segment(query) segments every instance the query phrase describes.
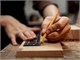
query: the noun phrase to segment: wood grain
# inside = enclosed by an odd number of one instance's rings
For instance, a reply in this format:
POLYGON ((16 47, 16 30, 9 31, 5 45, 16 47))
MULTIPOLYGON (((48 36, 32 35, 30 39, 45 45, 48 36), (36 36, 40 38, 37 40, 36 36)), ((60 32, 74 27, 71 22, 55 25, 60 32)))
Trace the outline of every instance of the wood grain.
MULTIPOLYGON (((38 58, 40 57, 36 58, 38 57, 30 58, 32 57, 20 58, 16 58, 16 53, 19 46, 14 46, 10 44, 4 48, 4 49, 0 51, 1 56, 0 59, 3 60, 80 60, 80 40, 79 42, 75 41, 70 42, 70 41, 66 42, 61 42, 67 47, 63 48, 64 52, 64 57, 60 57, 56 58, 52 57, 44 57, 40 58, 42 57, 38 58)), ((62 45, 62 47, 63 47, 63 46, 62 45)))
POLYGON ((44 43, 40 46, 23 46, 23 45, 25 41, 24 41, 21 46, 20 46, 18 51, 17 52, 16 57, 63 57, 63 51, 62 47, 60 43, 44 43))
POLYGON ((75 25, 71 25, 71 29, 67 36, 64 40, 65 41, 79 41, 80 39, 80 27, 79 27, 75 25))

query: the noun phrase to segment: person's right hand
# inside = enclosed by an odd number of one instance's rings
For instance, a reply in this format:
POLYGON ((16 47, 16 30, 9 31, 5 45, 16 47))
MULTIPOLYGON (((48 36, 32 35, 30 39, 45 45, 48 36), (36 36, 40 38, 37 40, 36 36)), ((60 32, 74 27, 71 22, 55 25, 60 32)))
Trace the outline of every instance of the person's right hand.
POLYGON ((36 28, 30 28, 28 27, 23 24, 21 24, 18 20, 11 16, 5 16, 1 18, 3 19, 2 26, 6 27, 5 28, 5 30, 9 38, 10 38, 13 45, 17 45, 16 38, 17 37, 21 38, 23 40, 31 40, 35 38, 36 38, 36 36, 34 32, 32 31, 36 31, 40 29, 36 28))
POLYGON ((52 26, 48 27, 49 24, 52 20, 53 16, 49 16, 45 18, 42 24, 42 34, 46 33, 47 34, 46 38, 49 39, 47 40, 51 42, 63 40, 68 34, 68 31, 69 33, 71 26, 70 28, 69 21, 70 19, 69 18, 64 16, 60 17, 57 18, 57 21, 52 24, 52 26))

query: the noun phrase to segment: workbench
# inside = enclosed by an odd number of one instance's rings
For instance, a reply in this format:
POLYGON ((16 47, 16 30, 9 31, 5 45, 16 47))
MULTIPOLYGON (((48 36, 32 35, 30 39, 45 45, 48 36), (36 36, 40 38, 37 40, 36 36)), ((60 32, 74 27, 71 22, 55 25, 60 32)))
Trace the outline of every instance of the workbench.
POLYGON ((17 50, 19 46, 13 46, 10 44, 4 48, 4 49, 0 51, 1 56, 0 59, 3 60, 80 60, 80 41, 65 41, 61 42, 62 44, 62 46, 64 50, 64 57, 57 57, 55 58, 51 57, 52 58, 47 57, 41 58, 37 57, 39 58, 34 57, 30 58, 17 58, 15 57, 16 53, 17 50))

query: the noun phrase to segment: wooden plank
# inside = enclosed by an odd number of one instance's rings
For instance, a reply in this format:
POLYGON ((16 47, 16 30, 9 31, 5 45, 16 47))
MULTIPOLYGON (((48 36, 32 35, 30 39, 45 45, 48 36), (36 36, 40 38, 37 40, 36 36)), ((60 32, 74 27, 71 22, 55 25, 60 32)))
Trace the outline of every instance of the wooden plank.
POLYGON ((24 41, 19 48, 19 49, 16 54, 16 57, 63 57, 63 51, 62 47, 60 43, 44 43, 40 46, 24 46, 22 45, 26 42, 24 41))
POLYGON ((65 41, 79 41, 80 39, 80 27, 79 27, 75 25, 71 25, 71 29, 67 36, 64 40, 65 41))
POLYGON ((7 46, 1 51, 0 52, 1 56, 0 59, 3 60, 80 60, 80 40, 79 42, 75 41, 71 42, 73 41, 69 42, 71 41, 67 42, 61 42, 69 48, 66 48, 65 46, 64 57, 60 58, 55 58, 53 57, 49 58, 51 57, 46 57, 42 58, 44 57, 40 58, 42 57, 38 58, 40 57, 36 58, 38 57, 31 58, 25 57, 27 58, 17 58, 15 57, 16 55, 17 50, 19 46, 14 46, 10 44, 7 46))

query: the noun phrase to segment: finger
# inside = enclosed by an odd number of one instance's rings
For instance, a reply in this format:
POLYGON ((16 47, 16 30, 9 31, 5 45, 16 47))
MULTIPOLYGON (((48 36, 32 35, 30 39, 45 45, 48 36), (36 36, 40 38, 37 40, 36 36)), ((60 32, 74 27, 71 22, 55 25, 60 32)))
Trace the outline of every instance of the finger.
POLYGON ((34 27, 35 28, 31 28, 29 29, 35 32, 39 32, 40 30, 40 28, 34 27))
POLYGON ((18 35, 18 37, 19 37, 23 40, 27 40, 27 38, 24 34, 20 32, 18 35))
POLYGON ((63 17, 56 23, 54 24, 56 25, 58 29, 63 29, 69 22, 69 18, 67 17, 63 17))
POLYGON ((48 38, 49 40, 49 38, 52 39, 60 35, 59 34, 58 32, 53 32, 51 33, 47 36, 48 38))
POLYGON ((58 37, 61 37, 65 35, 65 34, 69 34, 67 33, 69 32, 71 28, 69 24, 68 23, 60 33, 60 36, 58 37))
POLYGON ((63 30, 61 32, 56 38, 53 39, 58 40, 64 40, 64 38, 68 35, 68 31, 69 32, 71 28, 69 24, 67 24, 63 30))
POLYGON ((16 39, 15 35, 11 35, 11 37, 10 37, 13 45, 17 45, 16 39))
POLYGON ((50 34, 47 36, 48 41, 53 42, 60 40, 58 39, 59 37, 58 38, 59 34, 58 32, 54 32, 50 34))
POLYGON ((24 32, 24 34, 27 38, 28 40, 32 40, 34 38, 29 31, 25 31, 27 32, 24 32))
POLYGON ((59 37, 59 33, 58 32, 54 32, 50 34, 47 36, 48 41, 53 42, 57 41, 64 40, 64 38, 68 35, 66 34, 61 37, 59 37))
POLYGON ((44 34, 52 18, 53 17, 48 17, 46 18, 45 18, 42 24, 42 34, 44 34))
POLYGON ((48 35, 47 38, 48 39, 51 41, 54 41, 61 40, 66 37, 69 31, 70 31, 70 27, 69 24, 67 24, 64 29, 60 32, 53 32, 48 35))
POLYGON ((32 31, 30 31, 30 35, 31 34, 33 38, 36 38, 36 36, 34 32, 32 31))
POLYGON ((47 31, 46 30, 47 34, 48 34, 54 31, 63 29, 66 25, 67 24, 69 23, 69 18, 65 17, 62 17, 59 21, 55 23, 50 27, 49 27, 47 31))
POLYGON ((57 30, 58 29, 56 25, 57 24, 53 24, 50 28, 49 26, 46 32, 48 34, 49 34, 57 30))

